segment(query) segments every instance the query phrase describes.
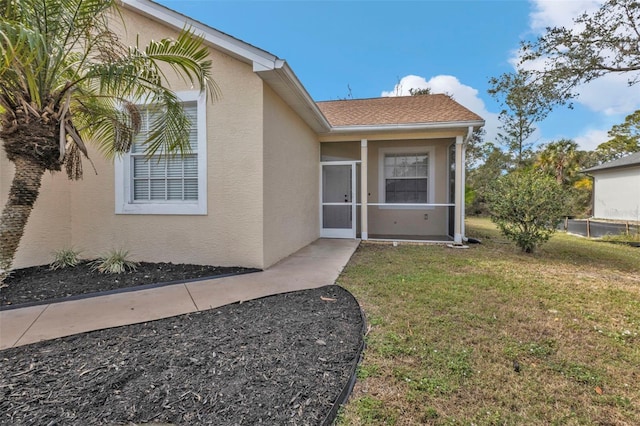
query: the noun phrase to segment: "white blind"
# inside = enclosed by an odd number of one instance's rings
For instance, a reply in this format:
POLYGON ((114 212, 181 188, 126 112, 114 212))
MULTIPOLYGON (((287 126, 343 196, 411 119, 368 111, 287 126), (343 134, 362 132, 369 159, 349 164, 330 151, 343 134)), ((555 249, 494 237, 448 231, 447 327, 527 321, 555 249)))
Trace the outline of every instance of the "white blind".
POLYGON ((170 158, 166 158, 159 155, 155 155, 149 158, 143 155, 145 148, 144 142, 148 136, 151 124, 155 119, 162 119, 162 112, 152 107, 145 108, 142 112, 141 130, 135 139, 131 149, 132 173, 132 197, 134 202, 156 201, 194 201, 198 199, 197 123, 197 106, 195 102, 184 103, 185 113, 190 120, 189 145, 192 153, 170 158))

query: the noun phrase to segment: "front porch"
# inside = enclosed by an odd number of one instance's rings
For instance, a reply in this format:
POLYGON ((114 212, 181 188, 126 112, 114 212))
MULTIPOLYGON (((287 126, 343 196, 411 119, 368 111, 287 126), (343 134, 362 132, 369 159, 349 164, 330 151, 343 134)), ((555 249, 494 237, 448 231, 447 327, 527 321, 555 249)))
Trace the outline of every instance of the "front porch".
POLYGON ((401 139, 393 140, 370 137, 354 141, 326 141, 321 143, 321 207, 320 218, 321 236, 335 238, 360 238, 364 240, 418 241, 462 244, 464 237, 464 165, 466 137, 459 135, 426 139, 423 132, 420 138, 405 136, 401 139))

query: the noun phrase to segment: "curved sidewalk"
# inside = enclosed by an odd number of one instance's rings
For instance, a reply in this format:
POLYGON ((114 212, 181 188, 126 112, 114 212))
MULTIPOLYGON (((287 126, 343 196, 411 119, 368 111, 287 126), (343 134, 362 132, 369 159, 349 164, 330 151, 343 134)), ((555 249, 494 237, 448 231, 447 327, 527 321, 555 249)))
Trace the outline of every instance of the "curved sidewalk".
POLYGON ((45 340, 101 329, 155 320, 188 313, 210 309, 232 303, 244 301, 281 293, 313 288, 333 284, 359 244, 359 240, 319 239, 264 271, 241 275, 175 284, 149 289, 112 294, 64 302, 0 311, 0 350, 45 340))

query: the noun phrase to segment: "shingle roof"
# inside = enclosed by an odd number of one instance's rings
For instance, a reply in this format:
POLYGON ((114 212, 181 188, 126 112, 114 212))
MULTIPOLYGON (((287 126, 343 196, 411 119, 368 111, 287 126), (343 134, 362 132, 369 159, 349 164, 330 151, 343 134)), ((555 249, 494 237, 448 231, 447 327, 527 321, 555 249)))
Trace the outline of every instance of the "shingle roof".
POLYGON ((626 167, 633 166, 640 166, 640 152, 639 152, 602 164, 582 171, 585 172, 589 172, 610 169, 626 167))
POLYGON ((456 102, 448 96, 443 94, 425 95, 345 100, 317 102, 318 106, 332 126, 384 125, 403 124, 418 124, 477 121, 484 121, 481 117, 456 102))

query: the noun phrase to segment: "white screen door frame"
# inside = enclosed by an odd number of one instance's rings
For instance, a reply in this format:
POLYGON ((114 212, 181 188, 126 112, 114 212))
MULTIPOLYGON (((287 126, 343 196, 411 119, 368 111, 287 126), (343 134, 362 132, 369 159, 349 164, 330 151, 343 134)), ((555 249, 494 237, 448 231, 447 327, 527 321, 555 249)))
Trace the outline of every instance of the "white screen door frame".
POLYGON ((321 162, 320 175, 320 221, 321 237, 328 238, 356 238, 357 209, 356 186, 357 178, 356 167, 357 161, 328 161, 321 162))

